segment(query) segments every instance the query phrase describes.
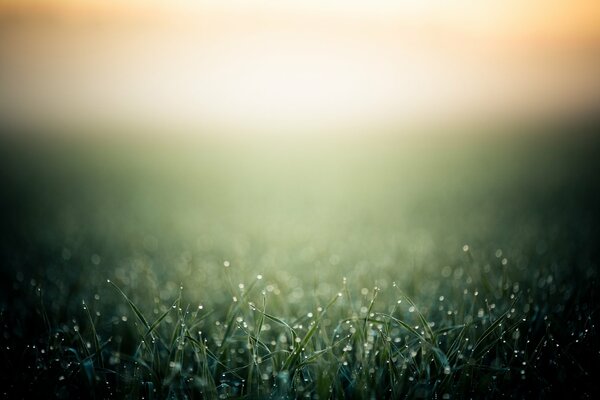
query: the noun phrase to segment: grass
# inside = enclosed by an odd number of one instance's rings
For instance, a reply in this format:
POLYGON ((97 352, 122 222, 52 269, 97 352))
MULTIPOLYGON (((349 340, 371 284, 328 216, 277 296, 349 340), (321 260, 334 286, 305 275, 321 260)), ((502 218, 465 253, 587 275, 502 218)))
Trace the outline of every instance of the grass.
POLYGON ((406 142, 350 147, 340 152, 336 142, 278 157, 259 147, 243 151, 211 142, 184 152, 180 147, 151 149, 138 158, 130 158, 132 147, 57 146, 14 145, 4 159, 4 186, 10 195, 3 198, 2 258, 1 339, 3 397, 112 398, 435 398, 542 398, 566 396, 595 399, 599 391, 592 374, 600 359, 598 340, 597 225, 596 139, 534 138, 529 137, 427 145, 406 142))
MULTIPOLYGON (((494 292, 445 287, 446 297, 438 296, 425 313, 394 284, 388 289, 373 288, 353 302, 346 286, 328 302, 301 316, 276 316, 266 311, 276 300, 258 285, 231 293, 237 298, 226 312, 218 314, 182 303, 180 295, 173 304, 163 305, 159 316, 151 320, 112 282, 108 283, 130 309, 132 318, 125 323, 129 344, 115 343, 113 338, 102 338, 96 331, 102 317, 92 317, 93 307, 83 304, 76 325, 55 329, 39 345, 25 347, 21 356, 31 361, 35 369, 27 374, 28 379, 55 383, 57 388, 74 388, 103 397, 186 398, 272 397, 367 398, 375 397, 446 398, 513 396, 537 397, 555 393, 558 382, 548 382, 547 370, 553 367, 580 385, 590 379, 590 372, 572 355, 598 349, 593 313, 577 321, 561 321, 561 313, 541 311, 532 291, 507 280, 494 292), (567 340, 563 340, 565 324, 575 331, 567 340)), ((489 272, 491 279, 502 279, 501 271, 489 272)), ((591 387, 579 386, 576 390, 595 390, 591 387)))

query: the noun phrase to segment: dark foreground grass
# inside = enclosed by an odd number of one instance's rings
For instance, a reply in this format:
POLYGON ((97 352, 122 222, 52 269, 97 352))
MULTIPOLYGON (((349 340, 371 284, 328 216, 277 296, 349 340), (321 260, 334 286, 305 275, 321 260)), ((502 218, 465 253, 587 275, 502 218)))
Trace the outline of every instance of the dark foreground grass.
POLYGON ((157 304, 159 315, 145 314, 115 283, 107 283, 130 309, 119 320, 96 312, 100 300, 82 303, 70 321, 54 327, 45 312, 43 290, 37 286, 39 324, 21 326, 18 319, 3 312, 4 394, 9 397, 54 395, 58 397, 213 398, 245 397, 250 398, 342 398, 456 398, 541 397, 572 393, 579 398, 592 397, 598 391, 592 375, 599 357, 595 271, 588 271, 585 283, 543 274, 532 282, 514 279, 500 260, 488 259, 493 268, 481 274, 479 260, 468 260, 460 267, 464 279, 451 278, 438 286, 428 302, 415 304, 394 282, 387 289, 365 288, 353 294, 343 282, 334 298, 307 308, 307 314, 288 315, 277 311, 286 297, 276 297, 258 280, 232 294, 235 299, 227 307, 209 310, 195 304, 185 304, 180 294, 172 304, 157 304))
POLYGON ((316 173, 290 170, 270 176, 271 164, 240 158, 244 169, 216 169, 225 159, 200 151, 201 158, 169 172, 164 161, 156 167, 157 153, 132 163, 127 152, 88 154, 82 149, 21 148, 5 158, 3 217, 2 241, 1 392, 5 398, 428 398, 597 398, 599 390, 594 373, 600 362, 597 235, 598 225, 597 139, 564 139, 553 144, 539 137, 525 146, 495 142, 452 149, 411 148, 380 151, 363 159, 364 151, 333 161, 310 152, 316 173))

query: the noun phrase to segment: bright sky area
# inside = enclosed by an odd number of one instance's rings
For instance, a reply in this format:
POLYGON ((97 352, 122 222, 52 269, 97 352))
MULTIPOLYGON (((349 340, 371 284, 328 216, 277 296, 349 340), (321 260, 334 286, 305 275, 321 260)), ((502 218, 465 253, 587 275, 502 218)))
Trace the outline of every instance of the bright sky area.
POLYGON ((233 130, 276 130, 284 132, 384 125, 441 118, 465 118, 493 115, 519 116, 579 110, 600 102, 600 2, 593 0, 539 0, 443 1, 439 0, 303 1, 144 1, 4 0, 0 5, 0 115, 18 120, 63 121, 77 120, 136 121, 198 125, 233 130))

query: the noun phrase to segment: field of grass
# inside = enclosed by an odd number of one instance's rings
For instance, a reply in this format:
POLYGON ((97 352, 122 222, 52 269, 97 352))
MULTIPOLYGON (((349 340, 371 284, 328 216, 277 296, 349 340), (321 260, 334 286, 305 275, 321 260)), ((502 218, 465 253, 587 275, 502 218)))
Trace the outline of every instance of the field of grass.
POLYGON ((519 132, 367 137, 245 138, 109 139, 3 135, 1 148, 0 309, 0 393, 6 398, 368 398, 548 398, 552 397, 597 398, 600 391, 594 372, 600 361, 598 277, 600 202, 600 141, 593 126, 557 132, 519 132))

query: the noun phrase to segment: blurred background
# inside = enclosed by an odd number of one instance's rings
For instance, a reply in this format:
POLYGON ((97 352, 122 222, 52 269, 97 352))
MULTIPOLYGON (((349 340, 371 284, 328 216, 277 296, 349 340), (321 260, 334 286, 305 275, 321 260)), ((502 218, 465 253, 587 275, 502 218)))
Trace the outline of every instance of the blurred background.
POLYGON ((33 314, 26 294, 43 291, 50 319, 60 324, 80 312, 82 299, 107 315, 105 330, 122 323, 130 311, 106 284, 107 278, 118 284, 150 315, 161 313, 184 285, 186 300, 222 311, 234 295, 261 276, 259 287, 279 298, 272 306, 282 315, 296 315, 338 292, 344 280, 356 290, 377 285, 385 290, 394 280, 410 295, 435 298, 447 283, 480 285, 460 267, 470 252, 485 273, 505 265, 523 286, 556 290, 573 290, 596 274, 598 203, 597 113, 600 95, 600 2, 591 0, 398 1, 145 1, 5 0, 0 3, 1 239, 2 306, 13 311, 7 319, 33 314))

